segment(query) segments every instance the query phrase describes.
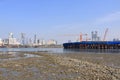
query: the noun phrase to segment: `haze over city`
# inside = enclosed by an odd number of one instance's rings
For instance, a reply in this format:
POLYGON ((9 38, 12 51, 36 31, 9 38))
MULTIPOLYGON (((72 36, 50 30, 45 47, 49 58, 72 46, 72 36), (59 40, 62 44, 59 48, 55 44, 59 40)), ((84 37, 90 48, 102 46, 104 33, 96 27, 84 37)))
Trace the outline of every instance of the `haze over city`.
POLYGON ((54 39, 58 41, 58 43, 63 43, 68 41, 69 40, 76 40, 76 37, 80 37, 78 36, 63 36, 66 34, 79 34, 80 32, 85 33, 87 33, 91 39, 91 31, 95 31, 97 30, 100 37, 103 38, 106 28, 110 29, 109 30, 107 34, 107 40, 113 40, 113 38, 120 38, 119 34, 120 34, 119 30, 120 28, 120 4, 119 6, 120 0, 88 0, 62 0, 0 0, 0 38, 6 38, 10 32, 14 33, 15 38, 16 37, 20 37, 20 33, 26 33, 27 38, 28 37, 33 37, 36 33, 39 38, 48 40, 49 39, 54 39))

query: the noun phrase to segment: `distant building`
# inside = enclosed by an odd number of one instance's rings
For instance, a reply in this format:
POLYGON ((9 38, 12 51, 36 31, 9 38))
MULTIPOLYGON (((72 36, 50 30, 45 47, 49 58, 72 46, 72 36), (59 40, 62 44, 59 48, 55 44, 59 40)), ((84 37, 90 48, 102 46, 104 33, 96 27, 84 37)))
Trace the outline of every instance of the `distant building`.
POLYGON ((36 40, 35 44, 33 41, 32 45, 35 46, 46 45, 46 44, 45 40, 36 39, 36 40))
POLYGON ((16 38, 10 38, 8 39, 9 41, 9 45, 20 45, 20 44, 17 40, 16 38))
POLYGON ((3 44, 3 42, 1 38, 0 40, 0 46, 4 45, 3 44))
POLYGON ((13 37, 13 33, 11 33, 10 32, 9 37, 8 39, 4 39, 3 42, 4 45, 20 45, 20 41, 19 43, 16 38, 13 37))
POLYGON ((21 45, 25 45, 25 33, 21 33, 21 41, 20 39, 21 45))
POLYGON ((47 43, 47 45, 57 45, 57 41, 53 40, 49 40, 47 43))
POLYGON ((92 36, 92 41, 100 41, 100 37, 98 37, 98 32, 97 31, 93 31, 91 32, 92 36))
POLYGON ((37 44, 37 35, 35 33, 34 38, 34 44, 37 44))
POLYGON ((11 38, 7 39, 4 39, 3 42, 4 45, 20 45, 20 44, 17 40, 16 38, 11 38))
POLYGON ((40 41, 41 45, 46 45, 46 44, 45 40, 42 40, 40 41))
POLYGON ((120 41, 118 38, 114 38, 113 41, 120 41))
POLYGON ((42 40, 38 39, 37 41, 38 45, 46 45, 46 44, 45 40, 42 40))

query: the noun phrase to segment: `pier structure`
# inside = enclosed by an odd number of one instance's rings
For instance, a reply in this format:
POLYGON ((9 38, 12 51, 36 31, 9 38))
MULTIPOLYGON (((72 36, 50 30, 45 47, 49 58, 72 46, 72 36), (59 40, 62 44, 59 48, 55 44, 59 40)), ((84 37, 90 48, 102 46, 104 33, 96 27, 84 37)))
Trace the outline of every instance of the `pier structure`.
POLYGON ((120 49, 120 41, 81 41, 83 42, 78 42, 64 43, 63 45, 64 49, 120 49))

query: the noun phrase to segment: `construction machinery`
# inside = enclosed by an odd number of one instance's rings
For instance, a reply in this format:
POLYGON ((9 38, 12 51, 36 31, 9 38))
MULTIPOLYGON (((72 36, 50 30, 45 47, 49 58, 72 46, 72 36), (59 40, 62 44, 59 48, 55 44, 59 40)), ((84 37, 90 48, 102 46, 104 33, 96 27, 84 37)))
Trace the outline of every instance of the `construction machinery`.
POLYGON ((108 27, 105 31, 105 32, 103 40, 104 42, 106 39, 106 38, 108 31, 108 27))
POLYGON ((83 36, 86 36, 86 41, 91 40, 88 38, 88 34, 84 34, 80 33, 80 42, 84 41, 83 40, 83 36))
POLYGON ((83 40, 83 36, 85 36, 85 41, 91 40, 90 39, 89 37, 88 39, 88 34, 85 34, 82 33, 78 34, 65 34, 62 36, 79 36, 79 41, 82 42, 83 40))

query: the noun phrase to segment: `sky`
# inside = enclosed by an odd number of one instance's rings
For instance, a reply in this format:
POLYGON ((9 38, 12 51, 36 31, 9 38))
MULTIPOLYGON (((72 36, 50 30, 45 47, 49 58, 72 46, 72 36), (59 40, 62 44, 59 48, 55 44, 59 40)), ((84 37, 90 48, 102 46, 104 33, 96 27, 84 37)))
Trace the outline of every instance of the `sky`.
POLYGON ((68 41, 69 40, 75 41, 79 36, 80 33, 86 34, 87 33, 89 38, 91 38, 91 32, 94 31, 98 31, 98 33, 102 41, 106 28, 108 28, 108 32, 106 38, 106 40, 111 40, 114 38, 120 38, 120 0, 0 0, 0 38, 7 38, 9 33, 11 32, 14 33, 14 36, 19 38, 20 37, 20 33, 25 33, 27 38, 33 38, 34 34, 37 34, 37 37, 41 39, 50 40, 48 39, 53 39, 58 41, 58 43, 63 43, 68 41))

